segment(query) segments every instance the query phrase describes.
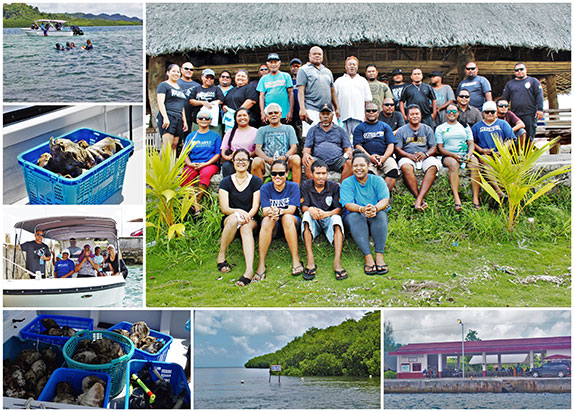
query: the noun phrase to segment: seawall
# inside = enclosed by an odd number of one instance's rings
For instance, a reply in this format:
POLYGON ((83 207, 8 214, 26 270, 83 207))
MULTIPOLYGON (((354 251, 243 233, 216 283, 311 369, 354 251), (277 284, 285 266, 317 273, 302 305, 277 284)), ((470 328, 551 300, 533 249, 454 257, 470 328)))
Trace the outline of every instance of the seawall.
POLYGON ((143 264, 143 235, 138 237, 123 237, 119 238, 119 245, 124 262, 129 265, 138 265, 143 264))
POLYGON ((484 393, 488 392, 493 393, 507 393, 511 392, 520 393, 537 393, 541 392, 558 393, 571 393, 571 378, 532 378, 479 378, 471 379, 453 378, 431 379, 384 379, 384 393, 475 393, 480 392, 484 393))

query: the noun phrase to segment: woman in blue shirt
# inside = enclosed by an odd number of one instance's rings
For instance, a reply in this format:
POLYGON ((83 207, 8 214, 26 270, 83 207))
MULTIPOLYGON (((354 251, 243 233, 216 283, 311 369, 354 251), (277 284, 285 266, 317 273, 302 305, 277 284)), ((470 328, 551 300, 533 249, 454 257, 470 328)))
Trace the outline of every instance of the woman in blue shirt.
POLYGON ((385 182, 381 177, 367 173, 370 161, 365 153, 356 151, 352 161, 353 175, 343 181, 340 188, 341 204, 347 211, 344 217, 344 222, 365 258, 364 271, 366 275, 386 274, 390 271, 384 260, 384 249, 386 241, 388 220, 386 210, 389 204, 389 191, 385 182), (375 258, 373 259, 369 243, 369 235, 373 238, 375 245, 375 258))

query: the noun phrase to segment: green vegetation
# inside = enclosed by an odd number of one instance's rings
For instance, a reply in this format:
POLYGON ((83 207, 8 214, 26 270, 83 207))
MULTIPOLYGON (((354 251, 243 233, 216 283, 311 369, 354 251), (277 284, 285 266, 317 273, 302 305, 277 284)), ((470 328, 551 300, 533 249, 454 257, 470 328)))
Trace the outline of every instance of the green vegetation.
POLYGON ((397 377, 397 372, 390 370, 384 372, 384 379, 396 379, 397 377))
POLYGON ((380 376, 380 365, 381 361, 380 344, 381 329, 379 311, 367 313, 361 320, 348 319, 339 325, 330 327, 325 329, 311 328, 300 337, 296 338, 281 349, 273 353, 260 356, 251 359, 245 364, 245 368, 269 368, 271 364, 278 364, 282 366, 282 375, 301 376, 380 376))
MULTIPOLYGON (((240 239, 233 241, 226 255, 234 270, 224 275, 217 271, 215 262, 219 246, 221 217, 216 196, 206 196, 203 218, 195 222, 188 216, 185 222, 185 236, 168 240, 160 236, 156 245, 147 249, 147 305, 152 306, 304 306, 308 307, 325 306, 379 307, 384 306, 472 306, 549 307, 570 306, 571 218, 570 187, 559 186, 526 208, 512 232, 507 231, 505 219, 494 201, 488 204, 488 196, 481 191, 483 210, 473 210, 468 186, 461 191, 464 208, 460 214, 453 210, 452 197, 447 179, 438 179, 426 198, 429 208, 422 214, 412 209, 413 196, 403 192, 393 194, 385 258, 391 270, 387 276, 366 276, 363 272, 363 259, 357 246, 349 236, 345 239, 342 259, 350 277, 343 281, 335 280, 332 267, 334 249, 322 236, 314 246, 318 271, 314 282, 291 276, 290 255, 285 240, 273 240, 267 259, 267 279, 241 288, 233 285, 245 269, 240 239)), ((305 261, 304 245, 299 241, 300 258, 305 261)), ((155 229, 148 229, 148 240, 156 237, 155 229)))
POLYGON ((53 13, 41 12, 37 7, 33 7, 23 3, 13 3, 9 4, 4 4, 3 28, 20 28, 29 27, 36 19, 51 19, 64 20, 68 21, 67 25, 77 25, 81 27, 92 26, 107 26, 130 25, 142 25, 142 21, 118 20, 114 20, 98 18, 91 18, 81 17, 76 13, 72 14, 60 13, 53 13))

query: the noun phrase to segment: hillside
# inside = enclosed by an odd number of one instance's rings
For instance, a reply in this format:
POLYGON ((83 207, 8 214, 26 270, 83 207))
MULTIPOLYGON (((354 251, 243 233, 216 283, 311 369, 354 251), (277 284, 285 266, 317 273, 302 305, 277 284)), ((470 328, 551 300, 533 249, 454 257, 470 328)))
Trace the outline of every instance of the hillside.
POLYGON ((360 321, 349 319, 338 325, 323 329, 311 328, 301 336, 294 339, 281 349, 275 352, 250 359, 245 365, 246 368, 268 368, 272 364, 282 364, 282 375, 303 376, 380 376, 381 355, 380 350, 380 339, 381 335, 380 312, 376 311, 367 313, 360 321))
POLYGON ((96 15, 89 13, 51 13, 39 11, 38 7, 34 7, 21 3, 13 3, 11 4, 4 4, 3 11, 3 20, 4 28, 10 28, 29 27, 32 22, 37 19, 54 19, 67 20, 69 25, 77 25, 81 27, 92 26, 106 26, 129 25, 142 25, 144 21, 135 17, 129 17, 118 14, 111 15, 104 13, 96 15))

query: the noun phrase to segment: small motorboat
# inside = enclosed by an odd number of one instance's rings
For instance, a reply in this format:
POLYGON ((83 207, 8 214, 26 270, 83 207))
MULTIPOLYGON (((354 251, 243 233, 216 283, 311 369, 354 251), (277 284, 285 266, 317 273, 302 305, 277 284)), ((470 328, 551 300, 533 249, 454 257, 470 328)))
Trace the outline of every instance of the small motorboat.
POLYGON ((84 34, 82 30, 77 26, 65 27, 67 21, 63 20, 37 19, 29 28, 21 28, 22 31, 28 35, 46 37, 55 37, 78 36, 84 34))
POLYGON ((14 248, 10 257, 5 256, 5 271, 3 285, 3 307, 87 307, 121 306, 125 293, 127 269, 120 258, 120 269, 121 275, 109 276, 100 276, 76 278, 54 278, 47 268, 45 279, 27 270, 18 263, 18 253, 23 254, 19 249, 19 240, 22 236, 22 230, 32 234, 41 229, 44 233, 44 239, 52 240, 54 244, 59 244, 59 251, 69 248, 71 238, 82 244, 91 244, 92 250, 99 245, 103 251, 109 243, 113 245, 121 258, 117 236, 116 222, 112 218, 84 216, 68 216, 66 217, 46 217, 19 222, 14 225, 16 232, 14 248))

